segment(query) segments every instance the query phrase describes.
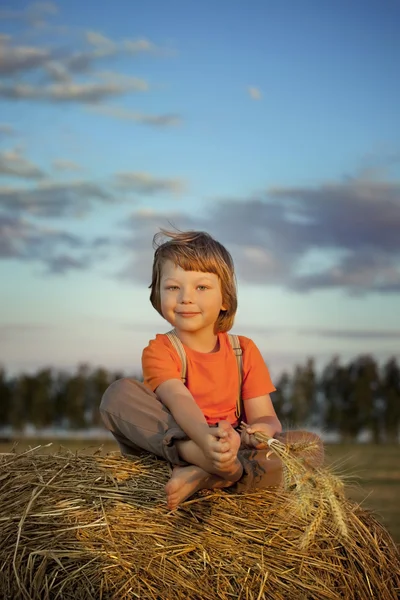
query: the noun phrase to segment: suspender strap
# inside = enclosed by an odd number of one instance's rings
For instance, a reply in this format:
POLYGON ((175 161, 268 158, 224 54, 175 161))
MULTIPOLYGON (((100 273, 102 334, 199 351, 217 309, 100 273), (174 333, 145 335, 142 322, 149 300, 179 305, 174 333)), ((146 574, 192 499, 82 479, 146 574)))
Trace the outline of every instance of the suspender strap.
MULTIPOLYGON (((229 334, 228 337, 236 358, 238 370, 238 381, 239 381, 235 413, 238 420, 240 421, 243 415, 242 386, 242 371, 243 367, 242 362, 242 349, 240 345, 239 337, 237 335, 229 334)), ((176 333, 175 329, 173 329, 165 334, 179 355, 181 362, 181 378, 183 383, 186 384, 187 374, 187 360, 185 351, 182 343, 176 333)))
POLYGON ((186 384, 187 364, 186 354, 182 343, 176 333, 175 329, 173 329, 165 334, 177 352, 180 358, 181 362, 181 378, 183 383, 186 384))
POLYGON ((228 337, 233 350, 235 354, 237 363, 238 371, 238 378, 239 382, 236 406, 236 416, 239 421, 241 420, 243 413, 242 388, 242 374, 243 370, 242 357, 242 349, 240 345, 239 337, 237 335, 229 334, 228 337))

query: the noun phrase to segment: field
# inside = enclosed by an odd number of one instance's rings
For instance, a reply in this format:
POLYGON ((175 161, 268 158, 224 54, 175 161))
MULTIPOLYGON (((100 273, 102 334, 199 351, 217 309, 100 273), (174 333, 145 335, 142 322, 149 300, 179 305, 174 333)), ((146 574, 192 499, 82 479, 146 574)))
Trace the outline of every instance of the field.
MULTIPOLYGON (((333 465, 337 473, 345 477, 348 484, 347 495, 360 504, 365 508, 371 510, 386 527, 398 545, 400 542, 400 446, 346 445, 335 445, 326 445, 327 464, 333 465)), ((91 453, 97 450, 102 446, 102 452, 106 453, 118 449, 114 442, 76 441, 62 441, 62 445, 74 451, 78 450, 91 453)), ((16 452, 22 452, 29 448, 47 444, 50 440, 24 440, 17 443, 16 452)), ((13 443, 0 443, 0 452, 10 452, 13 447, 13 443)), ((55 442, 49 447, 43 448, 42 452, 55 452, 61 443, 55 442)))

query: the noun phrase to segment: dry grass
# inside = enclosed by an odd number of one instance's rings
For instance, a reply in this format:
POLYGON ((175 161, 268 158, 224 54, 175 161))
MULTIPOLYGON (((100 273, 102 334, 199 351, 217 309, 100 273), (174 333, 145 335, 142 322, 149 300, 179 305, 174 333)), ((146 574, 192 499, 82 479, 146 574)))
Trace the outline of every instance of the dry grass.
POLYGON ((300 441, 289 444, 284 444, 276 439, 267 437, 261 433, 254 433, 257 440, 266 444, 281 460, 283 464, 283 487, 286 492, 291 492, 290 497, 291 508, 292 512, 309 523, 306 528, 300 542, 300 549, 305 550, 316 537, 325 519, 330 519, 336 535, 342 543, 348 536, 347 517, 344 509, 345 505, 344 485, 342 481, 327 469, 311 467, 307 459, 312 456, 313 451, 318 451, 318 442, 310 443, 300 441))
MULTIPOLYGON (((329 493, 318 484, 320 476, 334 482, 330 473, 321 470, 311 475, 317 482, 316 493, 307 500, 309 511, 295 509, 299 491, 291 482, 288 490, 267 490, 235 495, 234 490, 200 494, 173 513, 166 509, 163 487, 169 476, 168 465, 152 457, 125 459, 118 454, 86 455, 64 451, 47 456, 39 451, 22 454, 7 454, 0 457, 0 598, 34 600, 61 599, 70 600, 147 598, 165 600, 195 599, 298 600, 370 599, 391 600, 397 598, 400 590, 400 558, 395 545, 386 530, 369 514, 334 491, 340 505, 340 514, 345 517, 346 536, 332 518, 333 507, 328 505, 329 493)), ((294 468, 291 479, 299 476, 294 468)))

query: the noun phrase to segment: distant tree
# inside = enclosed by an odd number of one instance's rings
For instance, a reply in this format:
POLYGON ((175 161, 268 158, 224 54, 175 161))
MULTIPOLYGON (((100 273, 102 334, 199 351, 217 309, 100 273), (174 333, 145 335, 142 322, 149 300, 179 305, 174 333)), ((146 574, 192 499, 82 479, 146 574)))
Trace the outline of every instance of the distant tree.
POLYGON ((374 358, 369 355, 364 355, 359 357, 350 364, 349 371, 352 386, 351 401, 351 405, 354 416, 359 425, 359 429, 366 430, 370 432, 375 443, 379 443, 382 438, 382 415, 379 402, 380 386, 379 371, 378 366, 374 358))
POLYGON ((117 371, 113 373, 112 373, 110 377, 111 382, 121 379, 125 377, 124 373, 121 371, 117 371))
POLYGON ((91 375, 89 379, 88 406, 88 417, 92 426, 98 426, 102 425, 102 422, 99 409, 101 399, 105 391, 111 382, 111 374, 103 368, 97 368, 91 375))
POLYGON ((67 373, 62 371, 58 371, 54 378, 53 398, 54 404, 54 426, 63 427, 67 425, 67 415, 68 411, 67 404, 68 400, 67 395, 67 389, 69 380, 71 376, 67 373))
POLYGON ((10 425, 10 418, 12 395, 12 390, 11 381, 7 379, 6 372, 4 368, 0 366, 0 427, 2 427, 10 425))
POLYGON ((351 366, 347 367, 340 364, 339 356, 334 356, 323 371, 319 384, 320 390, 324 398, 323 419, 322 425, 329 430, 339 431, 342 442, 351 442, 355 440, 361 429, 362 424, 360 418, 359 412, 352 389, 352 383, 350 374, 351 366))
MULTIPOLYGON (((296 366, 293 374, 285 372, 278 378, 276 385, 277 389, 272 397, 278 416, 286 428, 307 423, 320 424, 325 428, 337 431, 344 442, 354 442, 362 430, 369 430, 375 442, 385 441, 398 442, 400 426, 400 367, 394 357, 387 361, 380 373, 376 360, 370 355, 361 355, 346 366, 341 365, 338 356, 332 358, 317 380, 313 359, 308 359, 305 365, 296 366)), ((10 425, 16 431, 21 430, 27 423, 39 427, 51 425, 79 429, 102 424, 98 408, 103 393, 112 382, 125 376, 123 372, 112 372, 100 367, 91 372, 88 365, 82 363, 75 373, 56 372, 49 368, 40 370, 34 375, 22 374, 8 379, 4 368, 0 367, 0 426, 10 425)), ((143 382, 142 373, 130 376, 143 382)))
POLYGON ((26 374, 22 374, 15 378, 14 384, 12 390, 12 395, 10 413, 10 423, 13 428, 18 431, 22 430, 25 425, 31 422, 31 406, 30 399, 32 396, 34 386, 32 377, 26 374))
POLYGON ((383 366, 382 383, 383 415, 383 423, 386 440, 391 443, 398 443, 400 424, 400 369, 394 356, 383 366))
POLYGON ((273 404, 278 417, 281 421, 285 421, 287 417, 290 410, 289 404, 290 384, 290 379, 289 375, 284 371, 277 381, 276 386, 276 391, 272 395, 273 404))
POLYGON ((72 429, 82 429, 87 425, 86 418, 88 382, 88 376, 89 370, 88 365, 83 364, 78 367, 76 375, 72 376, 67 380, 64 394, 66 409, 65 415, 68 421, 69 427, 72 429))
POLYGON ((338 356, 334 356, 323 370, 318 385, 322 398, 322 403, 323 407, 322 412, 322 426, 330 430, 334 430, 339 429, 339 424, 341 404, 339 380, 340 363, 338 356))
POLYGON ((47 368, 40 371, 35 375, 31 377, 31 385, 30 396, 27 400, 30 406, 29 410, 31 423, 39 428, 53 425, 55 418, 55 411, 53 390, 54 392, 53 374, 51 369, 47 368))
POLYGON ((296 425, 302 425, 312 417, 312 412, 316 405, 316 390, 317 392, 316 378, 313 359, 309 358, 305 366, 296 366, 292 382, 290 396, 290 404, 289 419, 296 425))

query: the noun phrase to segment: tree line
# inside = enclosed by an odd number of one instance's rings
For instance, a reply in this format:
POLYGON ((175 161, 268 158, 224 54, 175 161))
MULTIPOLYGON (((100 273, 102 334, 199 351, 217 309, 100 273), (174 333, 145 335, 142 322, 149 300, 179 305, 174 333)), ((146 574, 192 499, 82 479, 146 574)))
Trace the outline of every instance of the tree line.
MULTIPOLYGON (((380 366, 372 355, 361 355, 344 365, 338 357, 333 357, 320 373, 316 372, 314 360, 309 357, 304 365, 296 366, 292 373, 283 372, 276 383, 277 390, 272 396, 276 410, 285 427, 317 427, 329 432, 336 432, 345 443, 355 441, 361 433, 367 433, 374 443, 395 443, 399 441, 400 418, 400 369, 395 356, 380 366)), ((103 368, 92 369, 83 363, 73 374, 50 368, 39 369, 35 374, 23 374, 8 376, 5 369, 0 367, 0 429, 7 430, 17 433, 29 425, 38 429, 52 427, 74 430, 103 426, 98 408, 101 397, 107 387, 114 381, 124 376, 122 372, 111 372, 103 368)), ((141 375, 133 377, 142 380, 141 375)))

